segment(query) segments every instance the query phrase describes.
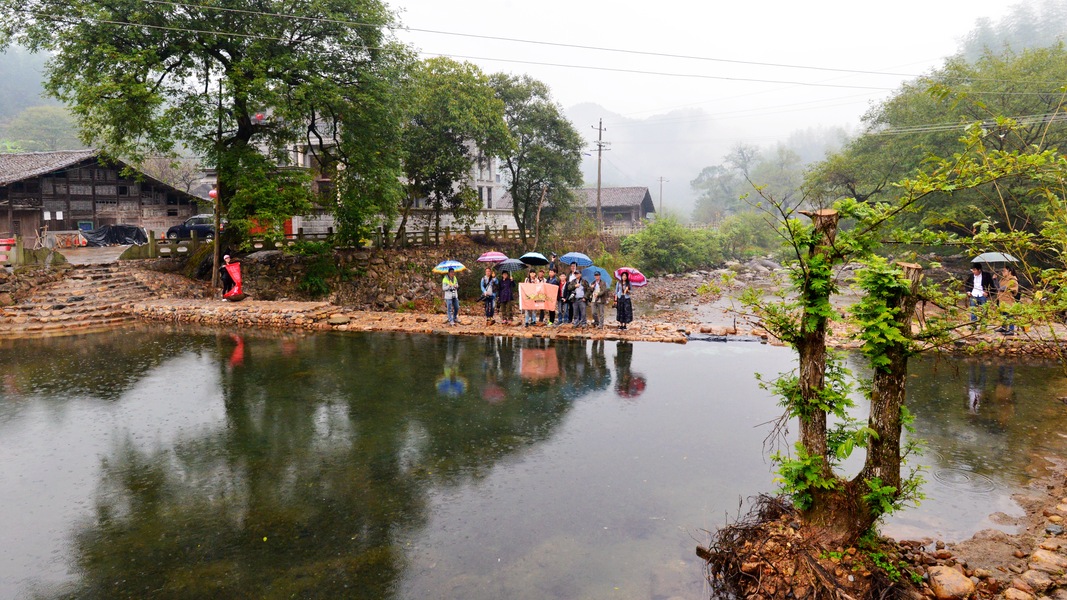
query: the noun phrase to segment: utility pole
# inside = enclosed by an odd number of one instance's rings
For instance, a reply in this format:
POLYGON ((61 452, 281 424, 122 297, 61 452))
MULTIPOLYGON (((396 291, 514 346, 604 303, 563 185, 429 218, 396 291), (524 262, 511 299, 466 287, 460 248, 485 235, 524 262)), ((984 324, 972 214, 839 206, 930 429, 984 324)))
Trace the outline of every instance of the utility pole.
POLYGON ((598 131, 598 139, 596 142, 598 159, 597 168, 597 186, 596 209, 596 215, 597 231, 599 236, 603 228, 601 194, 602 168, 601 170, 602 154, 605 150, 605 146, 610 145, 610 142, 603 142, 603 132, 607 130, 603 127, 601 118, 597 126, 592 128, 598 131))
POLYGON ((663 183, 671 181, 661 176, 658 180, 660 184, 660 204, 659 210, 660 212, 660 217, 664 217, 666 216, 663 210, 663 183))

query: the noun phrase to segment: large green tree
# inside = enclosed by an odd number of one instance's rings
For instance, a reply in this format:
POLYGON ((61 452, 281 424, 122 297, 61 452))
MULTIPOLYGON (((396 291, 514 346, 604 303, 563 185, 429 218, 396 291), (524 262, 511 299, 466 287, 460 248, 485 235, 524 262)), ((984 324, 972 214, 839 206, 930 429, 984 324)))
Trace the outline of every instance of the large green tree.
POLYGON ((53 52, 46 71, 45 90, 68 105, 80 121, 83 141, 137 162, 147 154, 168 154, 180 147, 190 148, 219 170, 221 205, 233 221, 253 218, 265 226, 306 209, 307 190, 285 189, 291 183, 303 188, 307 178, 295 178, 274 168, 286 161, 291 144, 321 136, 337 138, 344 115, 359 108, 351 102, 353 91, 405 53, 386 33, 394 17, 379 0, 318 0, 310 2, 227 0, 220 4, 111 0, 0 0, 0 44, 18 43, 34 51, 53 52))
POLYGON ((412 209, 422 200, 434 211, 435 230, 440 231, 440 215, 445 209, 460 221, 472 219, 481 208, 480 201, 470 184, 473 165, 481 157, 501 156, 510 146, 511 142, 503 117, 503 104, 494 94, 488 77, 475 65, 442 57, 424 60, 413 67, 405 96, 406 112, 400 136, 401 158, 406 185, 406 195, 403 202, 401 228, 406 226, 412 209))
MULTIPOLYGON (((810 171, 805 183, 808 196, 831 201, 844 196, 866 201, 893 201, 901 192, 890 183, 917 174, 930 156, 951 156, 967 124, 982 122, 986 145, 1004 152, 1035 147, 1040 150, 1062 147, 1067 140, 1067 121, 1063 117, 1063 83, 1067 78, 1067 48, 1061 43, 1050 47, 1020 51, 1004 50, 997 54, 987 52, 974 63, 957 56, 931 74, 903 85, 889 100, 873 108, 864 118, 866 132, 810 171), (1003 117, 1014 117, 1018 126, 1009 126, 1003 117)), ((974 222, 990 218, 1011 228, 1029 227, 1040 220, 1041 201, 1035 200, 1033 183, 1022 177, 997 181, 961 194, 933 193, 927 201, 926 212, 909 216, 906 222, 969 233, 974 222)))
POLYGON ((505 108, 505 120, 514 144, 502 162, 507 172, 507 184, 512 203, 512 211, 524 246, 531 247, 529 239, 532 232, 534 246, 539 238, 542 227, 565 212, 574 199, 569 189, 581 186, 582 180, 580 168, 583 139, 563 113, 559 105, 552 100, 549 86, 528 76, 516 76, 500 73, 491 77, 492 86, 505 108))

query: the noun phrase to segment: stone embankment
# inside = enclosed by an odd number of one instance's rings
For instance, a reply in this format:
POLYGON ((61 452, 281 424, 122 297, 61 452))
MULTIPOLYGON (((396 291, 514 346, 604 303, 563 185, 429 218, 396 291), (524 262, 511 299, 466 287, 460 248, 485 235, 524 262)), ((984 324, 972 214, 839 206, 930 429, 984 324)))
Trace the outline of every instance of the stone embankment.
POLYGON ((133 275, 113 265, 75 266, 61 272, 51 272, 48 276, 37 280, 35 288, 23 290, 21 301, 16 301, 13 295, 9 304, 0 309, 0 337, 20 337, 58 335, 106 329, 138 318, 128 309, 133 303, 153 296, 154 292, 133 275))
POLYGON ((685 328, 662 322, 632 323, 626 331, 612 327, 610 320, 604 329, 576 328, 569 325, 554 327, 543 325, 524 327, 520 325, 484 324, 484 319, 469 315, 462 316, 460 325, 448 327, 442 314, 391 312, 372 312, 341 308, 324 302, 251 301, 231 303, 190 299, 168 299, 138 301, 129 308, 132 313, 143 320, 238 327, 292 328, 325 331, 368 331, 466 335, 494 335, 531 338, 620 340, 686 343, 688 333, 685 328))

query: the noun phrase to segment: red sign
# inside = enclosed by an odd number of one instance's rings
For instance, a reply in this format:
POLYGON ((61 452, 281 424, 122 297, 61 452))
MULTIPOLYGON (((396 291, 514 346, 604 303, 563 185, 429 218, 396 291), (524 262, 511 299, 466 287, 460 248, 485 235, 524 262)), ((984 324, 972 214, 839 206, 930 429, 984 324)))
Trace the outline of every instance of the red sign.
MULTIPOLYGON (((0 252, 5 252, 10 250, 16 243, 15 238, 0 238, 0 252)), ((8 260, 7 254, 0 254, 0 263, 8 260)))

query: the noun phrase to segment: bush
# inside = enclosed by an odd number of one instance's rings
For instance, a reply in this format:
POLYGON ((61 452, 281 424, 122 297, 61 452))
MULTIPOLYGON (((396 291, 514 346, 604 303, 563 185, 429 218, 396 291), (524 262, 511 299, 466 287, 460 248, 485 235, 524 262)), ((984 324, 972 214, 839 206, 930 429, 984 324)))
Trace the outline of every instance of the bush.
POLYGON ((729 216, 719 224, 718 231, 722 253, 726 258, 740 260, 771 254, 780 249, 781 245, 781 239, 776 233, 772 225, 767 222, 765 216, 755 211, 748 211, 729 216))
POLYGON ((633 258, 636 266, 647 273, 660 273, 683 272, 689 270, 712 267, 722 262, 723 258, 718 235, 716 231, 708 229, 687 229, 672 218, 663 218, 655 221, 638 233, 627 237, 622 242, 622 249, 625 254, 633 258))

